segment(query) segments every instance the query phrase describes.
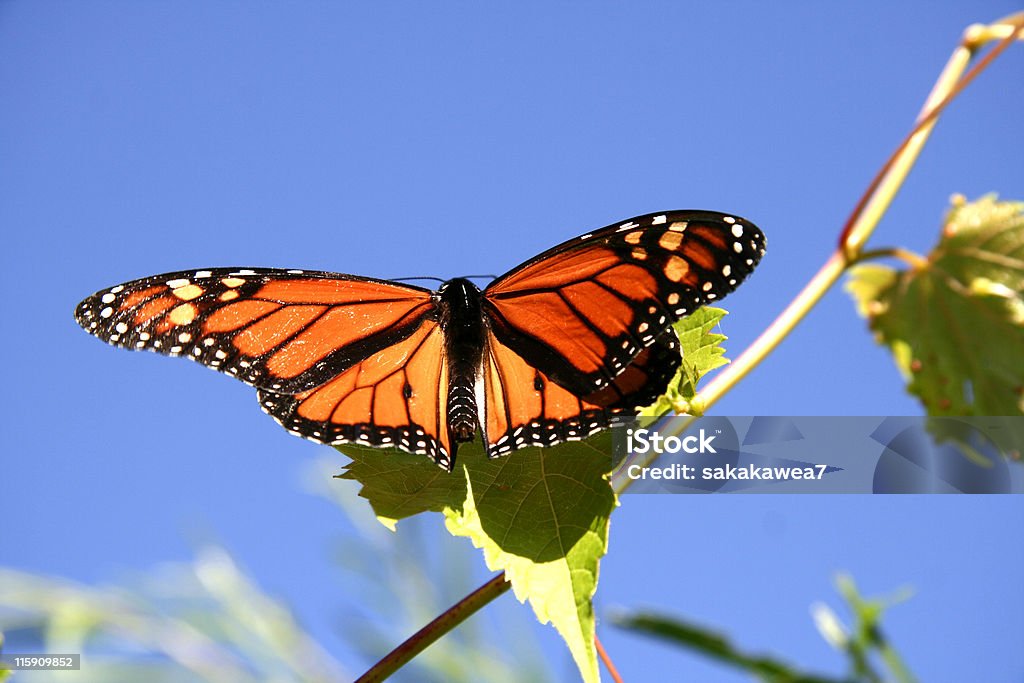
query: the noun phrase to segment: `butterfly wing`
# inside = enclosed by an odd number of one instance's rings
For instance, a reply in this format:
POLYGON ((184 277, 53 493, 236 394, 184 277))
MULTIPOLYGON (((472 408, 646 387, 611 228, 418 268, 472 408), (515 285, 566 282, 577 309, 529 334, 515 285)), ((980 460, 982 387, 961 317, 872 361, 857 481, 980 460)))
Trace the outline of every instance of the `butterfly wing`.
POLYGON ((137 280, 95 293, 80 303, 75 312, 76 319, 86 331, 110 343, 132 349, 148 349, 173 356, 182 355, 258 387, 280 393, 297 393, 313 389, 367 358, 408 338, 435 312, 430 290, 383 281, 331 273, 280 270, 226 268, 172 273, 137 280))
POLYGON ((589 233, 552 248, 494 281, 485 290, 485 307, 494 335, 502 346, 513 350, 541 373, 577 396, 586 396, 613 383, 645 347, 650 347, 673 322, 732 291, 752 271, 765 251, 765 239, 759 228, 741 218, 705 211, 675 211, 645 215, 589 233))
POLYGON ((292 433, 326 444, 351 443, 395 447, 414 454, 426 455, 449 471, 453 462, 447 427, 443 417, 448 388, 447 358, 444 351, 444 338, 440 327, 435 321, 426 321, 408 337, 351 366, 321 386, 292 395, 260 389, 259 400, 262 408, 292 433))
POLYGON ((583 439, 609 426, 613 417, 620 414, 633 414, 638 407, 648 405, 665 392, 681 361, 678 342, 674 330, 669 329, 657 338, 652 345, 640 351, 631 364, 603 389, 581 398, 552 381, 541 371, 525 360, 493 333, 488 335, 483 364, 485 409, 482 421, 485 447, 490 457, 497 457, 526 446, 548 446, 562 442, 583 439))

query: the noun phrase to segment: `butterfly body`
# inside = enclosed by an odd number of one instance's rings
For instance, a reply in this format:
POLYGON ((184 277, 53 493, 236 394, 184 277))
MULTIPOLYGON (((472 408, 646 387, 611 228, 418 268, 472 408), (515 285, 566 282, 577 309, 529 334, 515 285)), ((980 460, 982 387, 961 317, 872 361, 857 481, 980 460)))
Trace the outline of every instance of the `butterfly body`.
POLYGON ((464 277, 446 281, 437 291, 390 281, 329 272, 251 268, 212 268, 152 276, 100 290, 77 305, 75 319, 89 333, 117 346, 189 358, 255 386, 261 408, 292 432, 323 444, 362 443, 425 455, 450 471, 458 446, 481 433, 488 456, 496 457, 520 448, 580 439, 608 426, 613 418, 654 402, 664 391, 682 361, 671 323, 732 291, 753 269, 764 252, 765 238, 757 227, 741 218, 709 211, 671 211, 636 217, 569 240, 518 266, 481 289, 464 277))
POLYGON ((479 426, 477 398, 478 384, 481 378, 486 329, 486 322, 483 314, 481 290, 469 280, 464 278, 455 278, 442 284, 434 297, 439 313, 440 326, 445 336, 447 354, 449 362, 447 408, 449 440, 455 450, 456 444, 472 441, 479 426))

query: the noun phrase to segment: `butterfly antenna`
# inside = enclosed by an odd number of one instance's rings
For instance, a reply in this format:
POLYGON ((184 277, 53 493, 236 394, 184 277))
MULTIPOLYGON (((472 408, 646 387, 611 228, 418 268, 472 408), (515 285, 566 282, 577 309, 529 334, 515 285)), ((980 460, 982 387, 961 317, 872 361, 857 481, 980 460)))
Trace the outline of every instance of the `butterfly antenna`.
POLYGON ((409 276, 411 277, 391 278, 391 280, 397 282, 401 282, 413 280, 430 280, 442 283, 445 281, 441 278, 433 276, 409 276))

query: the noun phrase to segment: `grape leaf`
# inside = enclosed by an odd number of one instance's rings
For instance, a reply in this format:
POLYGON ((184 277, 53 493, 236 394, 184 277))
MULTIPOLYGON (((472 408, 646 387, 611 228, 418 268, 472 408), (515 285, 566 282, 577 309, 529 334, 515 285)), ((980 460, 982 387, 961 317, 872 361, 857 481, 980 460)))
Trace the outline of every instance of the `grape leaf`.
POLYGON ((599 561, 606 551, 609 515, 617 503, 606 476, 612 465, 610 431, 586 441, 545 448, 526 448, 499 459, 487 459, 479 442, 461 446, 456 468, 450 475, 422 457, 394 451, 347 445, 339 448, 353 459, 341 476, 364 483, 359 495, 367 497, 379 519, 391 529, 399 519, 424 511, 442 512, 452 535, 468 537, 483 553, 489 569, 504 570, 519 601, 529 601, 541 623, 551 622, 564 638, 586 681, 598 681, 597 657, 593 648, 594 620, 591 601, 597 585, 599 561))
POLYGON ((698 382, 706 373, 729 362, 724 356, 725 351, 722 344, 727 338, 724 334, 711 332, 728 313, 723 309, 706 306, 674 324, 674 328, 679 339, 683 360, 675 376, 669 383, 666 393, 653 404, 640 411, 640 417, 656 417, 671 412, 680 414, 692 412, 690 403, 696 395, 698 382))
MULTIPOLYGON (((428 511, 443 512, 448 507, 461 506, 466 496, 466 479, 464 469, 456 468, 450 475, 423 456, 409 454, 397 449, 385 449, 348 444, 336 447, 351 458, 339 478, 359 481, 362 485, 359 495, 367 499, 379 521, 393 531, 398 520, 428 511)), ((480 444, 476 443, 460 445, 458 465, 468 461, 488 461, 480 444)))
POLYGON ((592 602, 598 583, 599 560, 606 553, 609 517, 617 502, 607 477, 612 464, 608 432, 570 449, 532 448, 516 452, 515 457, 499 459, 496 467, 472 473, 467 468, 469 494, 460 510, 450 508, 445 511, 447 529, 454 535, 468 537, 483 553, 489 570, 504 570, 518 600, 530 603, 540 623, 552 623, 564 639, 585 681, 599 681, 598 665, 594 647, 595 625, 592 602))
POLYGON ((920 399, 929 415, 1024 415, 1024 202, 1000 202, 990 195, 970 204, 956 199, 946 221, 939 243, 918 267, 901 271, 875 264, 854 267, 847 287, 880 343, 887 345, 908 383, 908 390, 920 399))

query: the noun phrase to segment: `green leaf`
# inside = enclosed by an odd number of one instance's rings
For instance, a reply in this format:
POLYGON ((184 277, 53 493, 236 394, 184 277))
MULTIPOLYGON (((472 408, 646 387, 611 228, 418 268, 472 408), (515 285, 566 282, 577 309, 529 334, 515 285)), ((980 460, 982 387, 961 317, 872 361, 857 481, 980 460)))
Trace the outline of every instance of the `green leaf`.
POLYGON ((592 602, 598 583, 599 560, 606 553, 609 517, 617 502, 607 477, 611 465, 609 436, 605 434, 572 448, 531 448, 494 462, 494 466, 472 471, 464 464, 469 478, 469 494, 461 510, 449 509, 445 512, 447 528, 455 535, 468 537, 475 546, 483 550, 488 569, 504 570, 518 600, 529 601, 540 623, 551 622, 565 640, 585 682, 600 680, 594 644, 595 627, 592 602))
MULTIPOLYGON (((409 454, 396 449, 385 449, 346 444, 337 449, 352 459, 339 477, 360 482, 362 486, 359 495, 367 499, 381 523, 393 530, 397 521, 426 511, 442 512, 449 507, 461 506, 466 497, 466 480, 463 469, 457 469, 449 474, 423 456, 409 454)), ((458 462, 487 460, 479 443, 460 445, 458 462)))
POLYGON ((487 459, 479 442, 460 446, 458 466, 450 476, 422 457, 409 456, 390 450, 345 446, 341 449, 354 459, 342 476, 364 482, 360 495, 368 498, 376 514, 387 524, 424 510, 443 512, 448 530, 455 536, 466 536, 482 551, 489 569, 504 570, 519 601, 529 601, 540 622, 551 622, 565 640, 586 682, 599 680, 594 641, 594 619, 591 601, 597 586, 599 561, 606 551, 609 517, 617 502, 606 476, 612 465, 610 431, 585 441, 546 448, 526 448, 499 459, 487 459))
POLYGON ((691 402, 696 395, 698 382, 706 373, 729 362, 724 356, 725 350, 722 344, 727 338, 724 334, 711 332, 728 312, 714 307, 706 306, 674 324, 674 328, 679 338, 683 361, 674 378, 669 383, 667 392, 653 404, 640 411, 641 417, 656 417, 670 412, 679 413, 700 413, 699 406, 692 406, 691 402))
POLYGON ((1024 415, 1024 202, 998 202, 990 195, 970 204, 958 199, 948 215, 939 243, 919 266, 901 272, 879 264, 854 267, 847 287, 880 343, 887 345, 908 383, 908 390, 919 398, 930 415, 1024 415))
POLYGON ((613 617, 617 626, 644 634, 655 636, 724 663, 737 667, 762 680, 774 683, 843 683, 841 679, 835 679, 801 673, 781 660, 768 656, 747 654, 738 649, 725 637, 713 631, 669 617, 652 613, 639 612, 613 617))

